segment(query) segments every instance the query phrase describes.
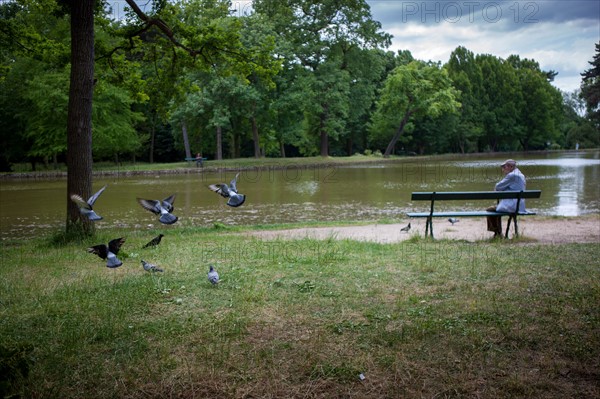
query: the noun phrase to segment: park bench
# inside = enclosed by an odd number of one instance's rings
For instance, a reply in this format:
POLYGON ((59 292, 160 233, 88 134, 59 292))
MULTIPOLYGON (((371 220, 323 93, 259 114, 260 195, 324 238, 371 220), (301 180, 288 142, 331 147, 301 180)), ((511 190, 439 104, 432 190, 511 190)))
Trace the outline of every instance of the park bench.
POLYGON ((202 158, 190 157, 186 157, 184 161, 191 162, 193 161, 197 163, 197 166, 203 167, 203 163, 208 159, 204 157, 202 158))
POLYGON ((511 221, 514 222, 514 226, 515 236, 518 236, 518 230, 517 217, 522 216, 535 215, 535 212, 514 212, 516 213, 504 212, 476 211, 434 211, 434 205, 436 201, 445 201, 452 200, 456 201, 473 200, 488 200, 517 199, 517 209, 519 208, 521 199, 541 198, 541 190, 526 190, 522 191, 481 191, 459 192, 412 192, 411 201, 430 201, 430 208, 429 212, 411 212, 406 215, 412 218, 427 218, 425 236, 430 235, 433 239, 433 228, 432 219, 435 217, 446 217, 450 218, 461 217, 509 216, 508 224, 506 229, 505 238, 508 238, 511 221))

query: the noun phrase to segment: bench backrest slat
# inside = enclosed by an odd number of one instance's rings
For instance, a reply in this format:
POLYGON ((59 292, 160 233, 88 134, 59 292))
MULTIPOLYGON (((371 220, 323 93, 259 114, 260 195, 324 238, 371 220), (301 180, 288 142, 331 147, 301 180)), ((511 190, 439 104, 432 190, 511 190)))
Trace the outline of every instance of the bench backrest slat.
POLYGON ((414 201, 425 200, 429 201, 434 200, 469 200, 502 199, 517 198, 520 193, 520 198, 526 199, 527 198, 540 198, 541 194, 541 190, 526 190, 524 191, 481 191, 459 192, 413 192, 411 198, 414 201))

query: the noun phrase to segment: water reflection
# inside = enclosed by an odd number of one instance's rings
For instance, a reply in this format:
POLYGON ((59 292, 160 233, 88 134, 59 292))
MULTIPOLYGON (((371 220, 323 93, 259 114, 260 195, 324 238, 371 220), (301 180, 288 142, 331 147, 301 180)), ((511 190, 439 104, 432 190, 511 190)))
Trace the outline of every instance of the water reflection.
MULTIPOLYGON (((218 172, 181 175, 94 178, 94 190, 107 183, 108 187, 95 206, 104 219, 96 224, 99 229, 136 229, 159 228, 166 230, 184 226, 209 226, 217 222, 230 225, 269 224, 286 222, 352 220, 405 220, 405 212, 425 209, 423 203, 410 203, 411 191, 452 191, 491 190, 502 175, 499 166, 505 155, 498 157, 485 156, 462 159, 457 157, 439 158, 434 161, 412 157, 402 162, 362 166, 293 169, 289 168, 260 171, 256 169, 241 171, 237 188, 249 198, 241 208, 231 208, 225 205, 226 200, 207 189, 208 184, 230 181, 235 172, 218 172), (175 213, 181 220, 172 226, 160 226, 156 219, 136 203, 135 197, 162 198, 176 192, 175 213)), ((511 154, 527 177, 527 188, 542 190, 542 199, 528 201, 528 209, 547 215, 577 215, 600 212, 600 195, 597 183, 600 178, 600 151, 591 152, 523 155, 511 154)), ((66 180, 0 180, 0 238, 23 237, 63 227, 66 216, 66 180)), ((481 209, 488 205, 478 201, 440 204, 440 209, 468 210, 481 209)))

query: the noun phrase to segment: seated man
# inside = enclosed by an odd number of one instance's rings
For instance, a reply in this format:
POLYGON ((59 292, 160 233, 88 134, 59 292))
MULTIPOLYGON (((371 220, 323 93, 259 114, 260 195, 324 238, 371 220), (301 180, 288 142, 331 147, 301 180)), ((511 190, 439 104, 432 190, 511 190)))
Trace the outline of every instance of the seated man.
MULTIPOLYGON (((501 166, 503 175, 505 175, 503 179, 495 185, 495 191, 518 191, 525 190, 526 186, 526 181, 525 177, 522 173, 516 166, 516 161, 508 158, 501 166)), ((497 205, 487 208, 487 211, 512 212, 516 212, 517 203, 517 199, 502 199, 497 205)), ((494 237, 502 237, 501 216, 487 216, 487 227, 488 231, 494 232, 494 237)), ((521 198, 518 212, 525 212, 525 201, 521 198)))
POLYGON ((203 166, 203 162, 202 155, 201 153, 197 153, 196 156, 196 163, 197 167, 201 167, 203 166))

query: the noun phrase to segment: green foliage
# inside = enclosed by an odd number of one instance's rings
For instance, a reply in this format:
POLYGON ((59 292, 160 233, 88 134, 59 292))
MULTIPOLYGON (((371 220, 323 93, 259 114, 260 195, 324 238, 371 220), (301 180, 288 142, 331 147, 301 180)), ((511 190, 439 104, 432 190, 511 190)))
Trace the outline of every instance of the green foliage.
POLYGON ((451 84, 447 71, 434 64, 428 64, 418 61, 413 61, 408 64, 396 67, 387 78, 374 114, 371 129, 372 139, 380 135, 388 138, 393 135, 385 155, 389 156, 396 141, 402 133, 407 123, 412 122, 416 119, 426 116, 434 118, 446 113, 453 113, 460 107, 460 103, 456 100, 458 93, 451 84))

